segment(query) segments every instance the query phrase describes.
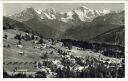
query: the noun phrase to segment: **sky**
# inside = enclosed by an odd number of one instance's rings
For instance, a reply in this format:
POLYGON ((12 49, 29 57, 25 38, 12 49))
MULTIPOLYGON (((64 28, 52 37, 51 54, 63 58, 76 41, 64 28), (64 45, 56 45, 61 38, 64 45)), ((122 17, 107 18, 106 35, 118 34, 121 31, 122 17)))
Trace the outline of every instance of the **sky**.
POLYGON ((116 11, 119 10, 124 10, 124 4, 122 3, 4 3, 3 8, 3 14, 6 15, 10 15, 21 12, 23 10, 27 8, 32 7, 37 10, 43 10, 47 8, 54 8, 58 11, 67 12, 65 11, 70 11, 81 6, 85 6, 91 9, 96 10, 102 10, 107 9, 116 11))

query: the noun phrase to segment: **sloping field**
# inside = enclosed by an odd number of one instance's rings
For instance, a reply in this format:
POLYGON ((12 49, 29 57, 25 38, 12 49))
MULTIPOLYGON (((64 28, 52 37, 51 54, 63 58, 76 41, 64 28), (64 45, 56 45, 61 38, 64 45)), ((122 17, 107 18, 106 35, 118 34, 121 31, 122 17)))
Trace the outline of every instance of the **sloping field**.
POLYGON ((8 38, 3 40, 3 44, 6 45, 10 44, 10 47, 4 47, 3 50, 3 54, 4 68, 8 71, 13 71, 15 69, 19 69, 26 70, 30 72, 36 71, 38 70, 37 66, 35 62, 41 61, 42 60, 41 57, 42 56, 47 53, 49 59, 52 60, 61 60, 61 54, 57 54, 58 50, 61 50, 69 54, 70 55, 72 55, 76 57, 81 57, 85 59, 86 59, 87 56, 93 57, 99 59, 99 61, 102 57, 103 60, 107 60, 108 59, 113 63, 120 63, 121 60, 119 59, 108 57, 104 56, 99 53, 96 53, 90 50, 84 50, 86 51, 80 50, 78 50, 77 47, 73 47, 73 49, 71 50, 67 49, 67 48, 60 45, 54 44, 56 45, 52 45, 48 43, 49 44, 45 44, 50 46, 52 46, 47 48, 45 47, 41 48, 43 49, 37 48, 43 46, 40 44, 36 44, 32 42, 34 41, 27 41, 23 40, 22 42, 22 46, 24 47, 21 48, 17 46, 18 40, 13 37, 17 34, 24 34, 26 33, 18 30, 4 30, 4 34, 7 34, 8 36, 8 38), (20 52, 23 52, 23 54, 20 54, 20 52), (53 51, 53 54, 50 53, 53 51), (69 51, 71 52, 68 52, 69 51))

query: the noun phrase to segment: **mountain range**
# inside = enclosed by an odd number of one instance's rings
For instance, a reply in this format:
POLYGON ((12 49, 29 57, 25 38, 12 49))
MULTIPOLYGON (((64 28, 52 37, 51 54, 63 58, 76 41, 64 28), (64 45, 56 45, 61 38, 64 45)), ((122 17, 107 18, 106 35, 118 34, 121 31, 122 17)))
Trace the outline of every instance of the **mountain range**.
POLYGON ((90 22, 95 18, 99 16, 102 16, 109 13, 112 13, 112 11, 108 10, 101 10, 103 11, 97 10, 93 10, 88 8, 84 6, 82 6, 80 7, 67 12, 63 12, 57 11, 53 8, 48 8, 44 10, 36 10, 32 8, 28 8, 19 13, 17 13, 11 16, 11 18, 12 18, 14 19, 23 22, 21 21, 26 21, 34 17, 37 17, 41 19, 49 19, 54 20, 54 19, 65 22, 74 21, 79 20, 77 21, 90 22))
POLYGON ((84 6, 79 7, 68 12, 63 12, 57 11, 53 8, 49 8, 44 10, 36 10, 32 8, 28 8, 19 13, 6 17, 4 17, 4 27, 12 26, 16 25, 14 26, 18 27, 20 22, 20 28, 21 28, 23 24, 24 29, 30 30, 34 33, 38 33, 41 36, 45 38, 49 38, 66 39, 70 39, 86 41, 105 42, 113 44, 125 44, 123 43, 119 43, 122 42, 124 42, 124 38, 122 38, 120 36, 116 36, 116 37, 120 37, 120 39, 118 39, 119 42, 116 41, 115 40, 115 38, 113 38, 114 41, 106 41, 107 40, 110 38, 112 39, 111 34, 112 36, 119 35, 124 36, 124 11, 116 12, 118 11, 105 10, 99 11, 90 9, 84 6), (111 33, 112 32, 121 32, 121 34, 115 34, 111 33), (118 29, 122 29, 119 31, 114 31, 118 29), (13 21, 13 25, 9 23, 13 21), (110 30, 110 33, 106 33, 104 32, 109 32, 110 30), (118 42, 116 43, 114 42, 118 42))

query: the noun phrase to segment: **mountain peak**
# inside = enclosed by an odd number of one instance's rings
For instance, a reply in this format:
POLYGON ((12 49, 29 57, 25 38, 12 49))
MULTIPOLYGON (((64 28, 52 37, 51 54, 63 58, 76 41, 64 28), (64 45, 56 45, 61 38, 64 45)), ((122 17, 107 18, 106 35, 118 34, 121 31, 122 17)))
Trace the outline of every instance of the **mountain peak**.
POLYGON ((92 10, 85 6, 81 6, 76 9, 74 10, 82 10, 80 11, 88 10, 92 10))
MULTIPOLYGON (((34 8, 30 7, 28 8, 27 8, 20 13, 24 14, 35 14, 36 12, 34 8)), ((19 13, 18 12, 18 14, 19 14, 19 13)))
POLYGON ((38 18, 38 13, 33 9, 35 8, 29 7, 31 8, 26 8, 26 9, 19 13, 17 13, 11 16, 10 18, 11 18, 18 21, 23 22, 21 21, 26 21, 32 18, 38 18))
POLYGON ((41 19, 56 19, 57 12, 56 11, 54 8, 48 8, 44 10, 41 12, 41 19))
POLYGON ((111 12, 109 9, 104 9, 103 12, 103 14, 107 14, 111 12))
POLYGON ((34 10, 39 14, 43 13, 42 12, 42 10, 34 10))
POLYGON ((31 13, 35 12, 34 8, 30 7, 27 8, 20 13, 31 13))
POLYGON ((90 9, 85 6, 80 6, 81 9, 90 9))
POLYGON ((34 10, 34 8, 33 7, 30 7, 26 8, 26 10, 34 10))
POLYGON ((56 13, 56 10, 53 8, 48 8, 44 10, 44 12, 51 13, 56 13))

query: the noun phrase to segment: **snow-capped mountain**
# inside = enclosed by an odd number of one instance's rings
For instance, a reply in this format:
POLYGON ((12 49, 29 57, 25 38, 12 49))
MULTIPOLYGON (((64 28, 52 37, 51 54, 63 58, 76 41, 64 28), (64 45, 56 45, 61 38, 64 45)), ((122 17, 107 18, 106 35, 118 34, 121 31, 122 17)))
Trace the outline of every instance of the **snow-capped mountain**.
POLYGON ((91 21, 96 17, 99 16, 102 14, 101 12, 90 9, 84 6, 82 6, 78 8, 73 10, 74 14, 76 14, 81 21, 88 21, 86 22, 91 21))
POLYGON ((9 17, 11 18, 18 21, 23 22, 21 21, 26 21, 33 18, 39 18, 39 16, 37 12, 32 8, 26 8, 26 9, 19 13, 17 13, 9 17))
POLYGON ((56 19, 56 15, 57 13, 55 9, 53 8, 50 8, 43 10, 40 15, 41 17, 41 19, 56 19))
POLYGON ((27 21, 28 20, 37 17, 35 18, 45 19, 49 19, 53 20, 54 19, 65 22, 74 21, 78 20, 76 21, 89 22, 93 20, 93 19, 99 16, 101 16, 112 12, 109 10, 101 10, 103 11, 93 10, 88 8, 84 6, 82 6, 76 9, 71 10, 73 11, 65 12, 61 12, 57 11, 53 8, 49 8, 44 10, 35 10, 32 8, 28 8, 25 10, 24 10, 20 13, 15 14, 9 17, 16 20, 17 20, 21 22, 23 21, 27 21))

